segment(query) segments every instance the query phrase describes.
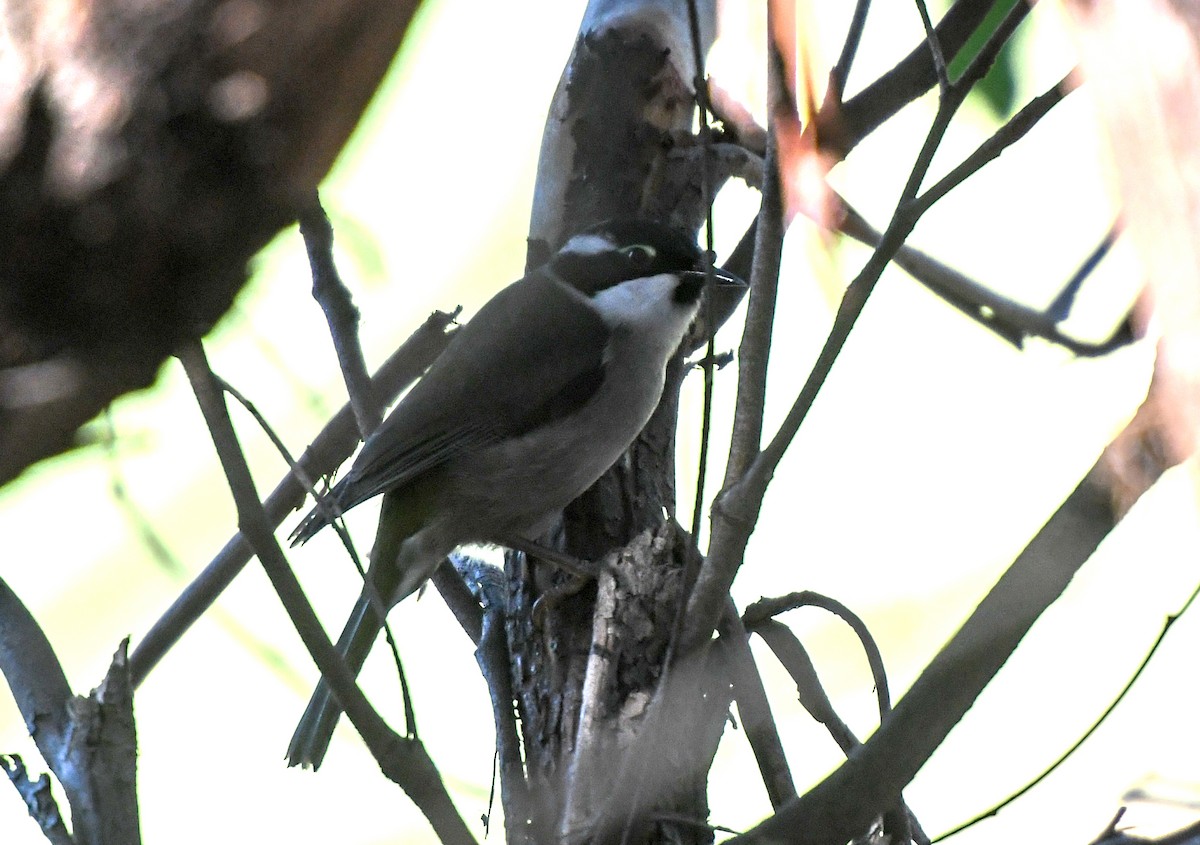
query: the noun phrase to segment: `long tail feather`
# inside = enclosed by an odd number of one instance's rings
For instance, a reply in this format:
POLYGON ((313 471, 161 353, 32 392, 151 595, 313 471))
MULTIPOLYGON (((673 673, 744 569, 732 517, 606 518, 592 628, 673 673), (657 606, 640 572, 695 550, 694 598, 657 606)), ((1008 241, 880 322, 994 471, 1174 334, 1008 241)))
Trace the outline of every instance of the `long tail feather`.
MULTIPOLYGON (((342 709, 323 678, 318 684, 294 733, 287 754, 288 765, 318 769, 325 756, 342 709)), ((359 597, 337 645, 355 676, 359 672, 382 627, 378 614, 373 610, 365 597, 359 597)))

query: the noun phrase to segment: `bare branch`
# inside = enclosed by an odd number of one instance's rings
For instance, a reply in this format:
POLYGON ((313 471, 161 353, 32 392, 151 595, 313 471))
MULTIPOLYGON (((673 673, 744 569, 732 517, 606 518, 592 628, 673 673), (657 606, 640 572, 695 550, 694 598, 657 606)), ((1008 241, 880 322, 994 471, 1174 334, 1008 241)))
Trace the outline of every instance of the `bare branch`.
POLYGON ((826 100, 826 104, 832 109, 834 103, 840 105, 843 101, 847 80, 862 37, 870 7, 870 0, 857 0, 850 25, 838 59, 830 71, 826 100))
POLYGON ((61 781, 68 772, 80 779, 86 778, 85 796, 67 794, 71 802, 74 838, 81 843, 121 842, 136 845, 141 842, 137 781, 137 750, 132 688, 128 659, 129 640, 125 639, 118 647, 103 680, 87 697, 76 696, 67 710, 71 721, 68 761, 60 761, 55 773, 61 781), (82 800, 88 802, 85 809, 81 809, 82 800))
POLYGON ((684 648, 693 648, 708 638, 716 623, 719 600, 728 592, 760 508, 763 495, 776 467, 800 428, 883 271, 917 223, 922 211, 913 203, 951 120, 973 85, 985 74, 997 54, 1029 11, 1027 4, 1018 3, 1003 19, 959 79, 948 88, 906 182, 889 225, 874 253, 845 292, 830 332, 809 377, 775 436, 736 480, 729 481, 715 505, 713 537, 710 553, 689 603, 687 634, 683 642, 684 648))
POLYGON ((876 733, 827 779, 780 812, 734 842, 740 843, 788 841, 799 845, 840 845, 863 832, 875 816, 896 802, 902 790, 971 705, 1043 611, 1058 595, 1111 529, 1113 522, 1106 495, 1094 472, 1080 484, 1017 559, 950 642, 927 667, 876 733))
MULTIPOLYGON (((854 628, 865 628, 859 620, 839 603, 818 594, 799 593, 782 599, 759 601, 746 610, 748 616, 764 618, 754 624, 754 632, 761 636, 796 684, 799 700, 811 716, 825 727, 847 757, 861 746, 861 742, 832 706, 807 652, 795 634, 783 623, 764 615, 770 607, 783 607, 793 597, 804 603, 828 609, 845 619, 847 615, 855 620, 854 628), (805 596, 816 600, 806 602, 805 596), (845 610, 845 616, 838 610, 845 610)), ((883 832, 891 836, 891 841, 913 841, 927 845, 929 840, 915 816, 901 797, 896 804, 883 812, 883 832)), ((876 683, 882 720, 890 710, 882 664, 869 633, 863 639, 868 653, 876 683)))
POLYGON ((452 556, 441 563, 431 577, 431 581, 466 634, 477 647, 480 643, 483 633, 483 611, 477 597, 473 595, 464 582, 464 576, 456 570, 456 556, 452 556))
MULTIPOLYGON (((386 617, 388 608, 374 583, 369 577, 350 535, 340 519, 341 513, 336 511, 336 506, 323 497, 306 471, 294 458, 274 429, 249 399, 222 378, 213 373, 213 378, 222 391, 233 397, 244 409, 248 411, 271 441, 280 455, 316 502, 316 507, 328 516, 334 530, 354 567, 367 599, 383 621, 383 630, 394 664, 401 688, 407 731, 413 738, 418 735, 409 687, 396 640, 386 617)), ((360 424, 362 418, 356 414, 360 424)))
MULTIPOLYGON (((923 41, 892 69, 880 77, 844 104, 826 102, 814 120, 813 127, 825 148, 835 149, 844 157, 863 139, 908 104, 921 96, 938 82, 927 43, 923 41)), ((945 56, 954 59, 998 0, 957 0, 934 28, 945 56)))
POLYGON ((1028 13, 1028 5, 1017 3, 943 99, 897 204, 896 211, 876 250, 846 291, 838 310, 833 327, 809 377, 776 435, 747 472, 745 494, 750 501, 736 504, 738 511, 757 511, 765 485, 809 411, 885 267, 911 232, 920 216, 920 211, 913 202, 951 120, 972 86, 983 75, 1006 40, 1028 13))
MULTIPOLYGON (((760 212, 754 225, 754 246, 746 320, 738 356, 739 376, 733 430, 723 486, 727 487, 736 481, 759 454, 767 372, 774 321, 784 232, 782 187, 778 164, 778 150, 774 111, 769 117, 760 212)), ((741 560, 740 550, 748 537, 730 523, 714 518, 709 552, 689 597, 680 648, 684 654, 704 642, 716 626, 741 560)), ((769 86, 773 97, 781 96, 782 81, 777 60, 769 63, 769 86)), ((748 525, 743 520, 736 527, 743 530, 748 525)))
POLYGON ((1047 314, 1051 319, 1061 321, 1068 318, 1073 308, 1075 300, 1084 283, 1108 254, 1121 232, 1119 221, 1114 223, 1064 286, 1062 290, 1047 309, 1047 314))
POLYGON ((876 692, 881 723, 891 710, 889 686, 881 654, 872 634, 860 617, 839 601, 812 591, 803 591, 772 599, 762 599, 747 608, 744 617, 747 628, 757 634, 760 624, 787 610, 808 606, 824 609, 838 617, 850 627, 859 639, 868 662, 876 692))
POLYGON ((514 706, 514 694, 509 663, 509 648, 506 630, 505 608, 507 601, 507 584, 503 571, 479 561, 456 561, 478 596, 483 609, 482 633, 475 659, 488 686, 495 725, 497 754, 500 766, 501 790, 506 832, 506 843, 517 845, 531 842, 529 823, 531 815, 529 788, 526 778, 514 706))
POLYGON ((924 211, 988 163, 1001 155, 1004 150, 1021 139, 1052 109, 1077 87, 1075 81, 1076 71, 1072 70, 1054 86, 1028 103, 964 160, 935 184, 923 192, 915 201, 924 211))
POLYGON ((358 335, 359 313, 337 270, 333 256, 334 232, 317 194, 314 190, 309 202, 299 213, 299 224, 309 258, 313 282, 312 293, 325 314, 335 350, 362 438, 366 438, 382 422, 382 408, 373 391, 358 335))
POLYGON ((197 341, 181 350, 180 356, 209 428, 237 506, 239 528, 254 550, 302 640, 347 715, 387 776, 403 788, 427 817, 443 842, 467 844, 476 841, 455 809, 436 770, 418 740, 400 738, 387 725, 356 686, 355 679, 319 623, 276 540, 241 451, 220 390, 210 370, 202 347, 197 341))
POLYGON ((983 45, 958 78, 950 84, 954 94, 961 101, 980 80, 988 73, 1000 52, 1009 41, 1022 21, 1027 17, 1031 9, 1028 3, 1016 2, 1000 21, 983 45))
POLYGON ((800 702, 807 712, 818 722, 824 725, 843 753, 848 756, 860 746, 861 742, 832 706, 807 652, 793 632, 783 623, 773 619, 766 619, 756 625, 754 630, 771 649, 775 656, 788 672, 796 686, 800 702))
POLYGON ((938 36, 931 22, 925 0, 914 0, 926 34, 926 38, 939 88, 943 97, 948 93, 950 82, 948 75, 946 63, 938 36))
POLYGON ((1122 689, 1082 736, 1036 777, 1008 797, 963 823, 935 838, 933 842, 943 841, 998 813, 1041 783, 1068 759, 1095 733, 1132 689, 1161 645, 1172 625, 1184 615, 1200 595, 1200 585, 1191 594, 1179 611, 1167 617, 1161 630, 1145 656, 1122 689))
MULTIPOLYGON (((1057 325, 1067 317, 1075 294, 1106 253, 1118 234, 1117 224, 1113 225, 1065 285, 1062 292, 1044 312, 1009 299, 921 251, 906 244, 900 247, 893 258, 894 263, 946 302, 1017 348, 1021 348, 1028 338, 1042 338, 1082 357, 1094 357, 1106 354, 1128 344, 1132 339, 1127 326, 1121 323, 1108 339, 1098 342, 1081 341, 1062 332, 1057 325)), ((883 237, 852 208, 848 207, 841 231, 866 245, 878 247, 883 237)))
MULTIPOLYGON (((224 548, 153 626, 131 656, 131 670, 135 686, 139 685, 180 636, 204 613, 251 559, 253 552, 244 535, 239 532, 227 542, 224 548)), ((445 331, 455 315, 436 311, 380 368, 375 375, 376 391, 379 396, 392 398, 418 377, 446 346, 451 336, 445 331)), ((360 440, 351 407, 347 404, 326 425, 298 461, 310 477, 330 473, 351 454, 360 440)), ((294 475, 289 473, 278 484, 264 504, 270 523, 276 525, 303 503, 306 488, 294 475)))
POLYGON ((19 757, 3 765, 31 812, 51 842, 105 843, 126 842, 135 845, 141 841, 136 793, 136 746, 126 641, 117 649, 104 680, 88 697, 72 695, 62 670, 45 635, 16 595, 0 579, 0 666, 40 753, 62 785, 70 808, 74 837, 68 837, 44 776, 37 783, 28 781, 19 757))
POLYGON ((731 598, 727 603, 721 626, 720 636, 728 639, 734 694, 745 732, 753 750, 772 808, 777 809, 786 802, 797 797, 796 789, 763 683, 748 642, 748 636, 731 598))

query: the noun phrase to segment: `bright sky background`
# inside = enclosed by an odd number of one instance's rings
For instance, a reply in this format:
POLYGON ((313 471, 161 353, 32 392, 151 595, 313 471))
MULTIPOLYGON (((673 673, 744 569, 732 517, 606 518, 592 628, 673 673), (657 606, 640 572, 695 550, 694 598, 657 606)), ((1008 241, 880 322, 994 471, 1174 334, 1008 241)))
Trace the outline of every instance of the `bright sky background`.
MULTIPOLYGON (((886 275, 796 444, 781 466, 734 593, 739 603, 803 588, 828 593, 861 613, 882 645, 896 694, 906 687, 1079 478, 1141 398, 1151 358, 1143 347, 1101 361, 1075 361, 1053 348, 1013 352, 896 272, 886 275)), ((337 233, 342 269, 364 314, 363 337, 369 362, 380 362, 433 309, 465 305, 465 317, 521 271, 538 145, 546 109, 583 13, 579 0, 440 0, 426 4, 384 90, 323 191, 337 233)), ((405 797, 382 777, 352 731, 343 729, 319 775, 284 769, 282 755, 316 674, 259 570, 252 564, 211 614, 186 636, 138 692, 142 826, 146 842, 433 842, 433 835, 405 797)), ((118 403, 116 459, 98 446, 42 464, 0 492, 1 573, 43 623, 78 692, 98 682, 119 639, 143 634, 187 581, 156 562, 110 489, 117 472, 129 497, 189 574, 202 568, 227 538, 235 520, 210 442, 178 366, 169 364, 154 389, 118 403)), ((909 790, 910 804, 929 833, 939 833, 1018 788, 1069 745, 1106 705, 1197 579, 1195 505, 1183 480, 1169 475, 1106 543, 909 790)), ((1047 302, 1115 216, 1098 131, 1085 90, 1072 94, 1039 128, 928 214, 912 240, 982 282, 1034 304, 1047 302)), ((1200 623, 1185 617, 1113 722, 1042 788, 957 842, 1027 840, 1087 842, 1106 826, 1126 790, 1152 779, 1199 784, 1193 761, 1200 755, 1191 685, 1200 623)), ((297 453, 343 399, 320 311, 312 304, 302 242, 290 230, 263 253, 255 280, 208 345, 215 370, 255 401, 297 453)), ((469 824, 486 812, 492 754, 491 716, 469 643, 433 592, 393 613, 424 737, 469 824)), ((785 414, 830 325, 838 291, 866 257, 857 247, 829 253, 801 221, 789 237, 770 381, 768 432, 785 414)), ((875 225, 882 228, 934 106, 927 97, 872 136, 831 179, 875 225)), ((840 711, 863 737, 873 728, 873 691, 860 654, 846 632, 811 611, 792 614, 840 711)), ((787 677, 764 655, 774 709, 802 790, 839 764, 836 747, 799 707, 787 677)), ((742 733, 728 731, 711 788, 714 823, 745 829, 770 811, 742 733)), ((322 536, 291 558, 329 626, 338 630, 357 590, 332 538, 322 536)), ((1031 74, 1020 82, 1019 102, 1046 89, 1073 65, 1073 51, 1052 3, 1041 3, 1020 45, 1031 74)), ((876 3, 850 89, 887 68, 921 38, 913 5, 876 3)), ((1135 262, 1119 248, 1083 296, 1084 330, 1102 332, 1127 299, 1135 262)), ((970 103, 948 138, 934 171, 943 172, 991 132, 991 116, 970 103)), ((836 54, 850 4, 825 3, 813 11, 821 69, 836 54)), ((285 470, 263 436, 235 411, 262 490, 270 490, 285 470)), ((0 750, 20 752, 38 772, 37 755, 9 698, 0 694, 0 750)), ((0 830, 6 843, 42 842, 16 796, 0 793, 0 830)), ((367 689, 390 717, 399 718, 398 693, 385 660, 371 661, 367 689)), ((693 380, 680 441, 682 478, 695 463, 699 381, 693 380)), ((717 245, 737 240, 748 214, 745 194, 723 198, 717 245)), ((718 376, 715 452, 726 442, 733 368, 718 376)), ((363 505, 350 520, 367 539, 373 531, 374 509, 363 505)), ((736 326, 718 344, 736 348, 736 326)))

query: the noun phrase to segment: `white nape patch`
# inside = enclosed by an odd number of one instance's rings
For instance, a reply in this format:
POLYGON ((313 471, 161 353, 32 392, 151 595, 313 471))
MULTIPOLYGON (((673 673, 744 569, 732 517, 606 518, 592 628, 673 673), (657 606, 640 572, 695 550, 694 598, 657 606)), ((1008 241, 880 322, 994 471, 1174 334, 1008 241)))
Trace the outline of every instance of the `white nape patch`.
POLYGON ((563 252, 586 256, 595 255, 614 250, 615 245, 611 239, 595 233, 586 233, 576 235, 569 239, 559 252, 563 252))
POLYGON ((675 302, 674 293, 680 282, 676 274, 664 273, 656 275, 629 280, 605 289, 592 297, 591 302, 608 326, 644 327, 659 326, 663 332, 672 334, 678 331, 680 337, 694 315, 697 305, 675 302))

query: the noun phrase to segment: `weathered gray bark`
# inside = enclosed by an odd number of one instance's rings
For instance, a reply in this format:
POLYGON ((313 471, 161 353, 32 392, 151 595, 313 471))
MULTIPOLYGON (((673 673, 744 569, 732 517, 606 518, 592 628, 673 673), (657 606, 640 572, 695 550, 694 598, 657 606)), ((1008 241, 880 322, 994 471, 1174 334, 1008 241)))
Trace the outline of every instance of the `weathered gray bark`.
MULTIPOLYGON (((606 563, 598 583, 574 582, 542 564, 510 557, 509 639, 533 805, 530 818, 534 841, 618 841, 627 827, 634 842, 711 842, 711 833, 701 826, 647 820, 652 813, 672 812, 701 823, 707 819, 706 774, 723 725, 729 689, 708 670, 693 677, 677 707, 691 707, 686 740, 646 728, 645 715, 663 677, 668 645, 686 580, 685 554, 691 542, 663 519, 674 512, 674 440, 682 359, 670 365, 662 404, 628 454, 565 512, 559 546, 576 557, 606 563), (648 771, 636 750, 652 736, 681 753, 661 755, 658 771, 648 771)), ((610 217, 635 214, 666 219, 694 232, 703 216, 696 165, 679 153, 690 145, 694 111, 692 46, 686 3, 605 0, 589 4, 576 46, 551 105, 542 147, 530 232, 530 264, 534 264, 576 232, 610 217)), ((704 51, 711 42, 715 10, 712 1, 698 3, 704 51)), ((663 710, 658 727, 672 720, 663 710)))

